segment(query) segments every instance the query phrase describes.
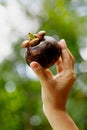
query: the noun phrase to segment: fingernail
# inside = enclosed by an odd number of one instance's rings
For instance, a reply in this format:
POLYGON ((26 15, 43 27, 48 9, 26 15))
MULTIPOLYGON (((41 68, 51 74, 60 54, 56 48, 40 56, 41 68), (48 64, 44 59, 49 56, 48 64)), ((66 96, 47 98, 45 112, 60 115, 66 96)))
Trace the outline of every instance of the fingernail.
POLYGON ((66 48, 67 47, 66 43, 64 39, 61 39, 59 42, 59 43, 62 48, 66 48))
POLYGON ((36 70, 39 66, 40 65, 36 62, 32 62, 31 61, 30 66, 33 70, 36 70))

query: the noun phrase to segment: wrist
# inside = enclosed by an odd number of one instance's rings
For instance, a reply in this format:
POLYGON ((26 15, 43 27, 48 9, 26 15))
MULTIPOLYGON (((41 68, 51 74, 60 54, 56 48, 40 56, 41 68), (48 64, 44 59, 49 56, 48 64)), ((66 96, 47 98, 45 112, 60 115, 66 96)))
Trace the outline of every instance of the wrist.
POLYGON ((48 120, 52 118, 53 118, 53 114, 63 112, 68 113, 66 112, 66 108, 67 107, 61 106, 57 107, 59 106, 56 107, 52 105, 47 105, 46 107, 43 103, 43 111, 48 120))
POLYGON ((44 113, 47 113, 53 111, 65 111, 66 113, 66 105, 62 104, 58 105, 59 104, 46 103, 48 104, 43 104, 43 109, 44 113))
POLYGON ((78 130, 78 128, 74 122, 70 117, 67 112, 66 109, 59 109, 52 108, 48 109, 45 109, 44 114, 45 112, 45 115, 47 118, 50 124, 53 129, 54 130, 78 130))

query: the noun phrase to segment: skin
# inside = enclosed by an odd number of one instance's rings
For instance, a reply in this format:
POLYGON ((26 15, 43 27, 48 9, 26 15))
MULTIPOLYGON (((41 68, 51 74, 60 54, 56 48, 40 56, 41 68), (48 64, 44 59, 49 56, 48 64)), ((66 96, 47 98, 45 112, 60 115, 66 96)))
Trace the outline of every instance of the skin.
POLYGON ((41 88, 42 99, 43 105, 43 111, 50 124, 53 129, 54 130, 78 130, 78 128, 74 122, 68 114, 66 110, 66 104, 70 91, 71 90, 74 83, 76 79, 76 77, 74 71, 74 58, 70 51, 68 49, 64 40, 63 39, 57 44, 59 44, 62 50, 62 54, 61 56, 56 63, 57 73, 56 75, 53 75, 49 69, 45 69, 36 62, 32 62, 30 65, 31 67, 38 77, 40 81, 42 87, 41 88))

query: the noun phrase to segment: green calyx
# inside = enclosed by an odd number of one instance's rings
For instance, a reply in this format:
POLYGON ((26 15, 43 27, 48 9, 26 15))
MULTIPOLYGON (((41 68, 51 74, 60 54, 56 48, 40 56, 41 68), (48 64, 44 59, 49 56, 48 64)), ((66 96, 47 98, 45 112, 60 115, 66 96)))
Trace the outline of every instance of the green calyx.
POLYGON ((34 40, 32 39, 36 39, 35 38, 34 34, 30 33, 28 33, 28 35, 29 39, 34 40))

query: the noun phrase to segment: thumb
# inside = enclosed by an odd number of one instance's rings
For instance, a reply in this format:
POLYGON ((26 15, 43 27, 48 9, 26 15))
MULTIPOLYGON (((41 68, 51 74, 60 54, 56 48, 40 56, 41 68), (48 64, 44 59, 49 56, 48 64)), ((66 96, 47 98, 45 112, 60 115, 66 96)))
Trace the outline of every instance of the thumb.
POLYGON ((47 69, 45 69, 38 63, 34 61, 35 62, 31 62, 30 65, 30 66, 32 69, 36 74, 41 82, 46 82, 50 77, 48 73, 49 72, 45 70, 47 69))

